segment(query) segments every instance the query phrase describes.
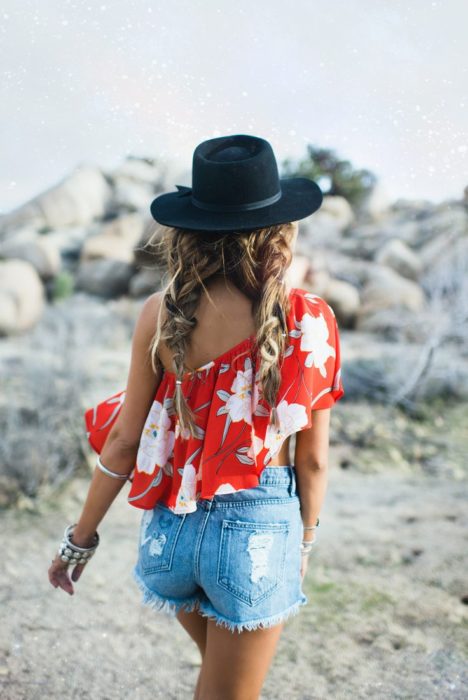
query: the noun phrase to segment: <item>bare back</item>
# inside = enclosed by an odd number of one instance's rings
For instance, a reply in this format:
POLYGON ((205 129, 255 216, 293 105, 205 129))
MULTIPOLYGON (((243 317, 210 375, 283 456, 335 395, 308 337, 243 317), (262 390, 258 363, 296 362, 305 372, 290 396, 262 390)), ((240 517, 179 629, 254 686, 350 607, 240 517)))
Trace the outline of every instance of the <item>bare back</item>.
MULTIPOLYGON (((185 359, 186 370, 191 371, 207 363, 223 354, 255 332, 251 301, 242 291, 222 279, 212 281, 207 287, 208 294, 202 293, 199 305, 195 313, 198 322, 191 336, 185 359)), ((289 457, 289 437, 284 442, 279 452, 273 459, 269 466, 290 464, 289 457)), ((164 368, 169 372, 173 372, 172 355, 168 347, 162 342, 159 355, 164 368)))
MULTIPOLYGON (((229 285, 223 280, 216 280, 207 287, 210 300, 204 291, 201 296, 199 305, 195 313, 198 322, 191 335, 185 359, 186 370, 191 371, 224 353, 255 332, 250 299, 234 286, 229 285)), ((163 365, 167 371, 173 371, 171 351, 162 343, 160 354, 163 365)))

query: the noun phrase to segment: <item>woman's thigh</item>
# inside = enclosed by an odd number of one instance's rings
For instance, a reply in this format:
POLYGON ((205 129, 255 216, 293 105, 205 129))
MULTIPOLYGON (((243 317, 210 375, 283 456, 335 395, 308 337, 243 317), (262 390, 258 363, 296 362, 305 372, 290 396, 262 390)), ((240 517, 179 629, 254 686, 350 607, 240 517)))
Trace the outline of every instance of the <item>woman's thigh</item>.
POLYGON ((282 623, 265 629, 261 628, 234 633, 227 628, 217 625, 215 621, 209 619, 207 627, 206 649, 201 673, 198 700, 258 700, 266 676, 274 655, 284 624, 282 623))

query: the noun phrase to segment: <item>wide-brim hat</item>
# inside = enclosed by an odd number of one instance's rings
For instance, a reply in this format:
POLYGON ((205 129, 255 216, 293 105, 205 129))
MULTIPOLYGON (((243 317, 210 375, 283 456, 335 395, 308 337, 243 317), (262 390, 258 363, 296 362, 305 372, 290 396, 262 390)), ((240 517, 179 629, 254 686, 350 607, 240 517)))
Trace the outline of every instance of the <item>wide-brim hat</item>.
POLYGON ((305 177, 293 178, 279 178, 277 163, 270 143, 262 138, 241 134, 214 138, 200 143, 194 150, 192 168, 192 187, 177 185, 178 191, 161 194, 152 201, 150 208, 153 218, 162 225, 202 231, 242 231, 295 221, 305 218, 320 208, 324 196, 317 183, 305 177))

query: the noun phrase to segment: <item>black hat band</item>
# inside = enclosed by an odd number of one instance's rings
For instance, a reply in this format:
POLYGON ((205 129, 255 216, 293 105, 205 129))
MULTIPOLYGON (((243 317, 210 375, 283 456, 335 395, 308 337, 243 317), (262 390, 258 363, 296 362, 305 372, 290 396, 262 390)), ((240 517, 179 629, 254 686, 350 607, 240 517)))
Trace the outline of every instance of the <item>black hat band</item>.
POLYGON ((280 191, 274 195, 270 197, 252 202, 246 203, 228 205, 216 204, 211 204, 198 200, 191 195, 191 202, 196 206, 201 209, 209 211, 226 212, 233 212, 254 210, 271 205, 278 201, 282 195, 281 188, 280 191))

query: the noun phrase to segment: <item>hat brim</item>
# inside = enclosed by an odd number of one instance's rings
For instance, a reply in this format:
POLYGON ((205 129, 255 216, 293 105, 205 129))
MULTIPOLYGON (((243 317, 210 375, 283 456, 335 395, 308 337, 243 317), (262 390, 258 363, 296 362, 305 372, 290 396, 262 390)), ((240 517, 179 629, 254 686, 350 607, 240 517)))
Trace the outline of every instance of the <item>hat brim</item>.
POLYGON ((282 193, 281 198, 273 204, 254 210, 231 212, 215 212, 202 209, 192 204, 190 196, 181 196, 180 192, 163 193, 151 202, 150 209, 152 216, 157 222, 166 226, 205 231, 238 231, 249 230, 299 220, 307 217, 319 209, 323 200, 323 194, 319 186, 314 181, 307 178, 285 178, 280 180, 282 193))

